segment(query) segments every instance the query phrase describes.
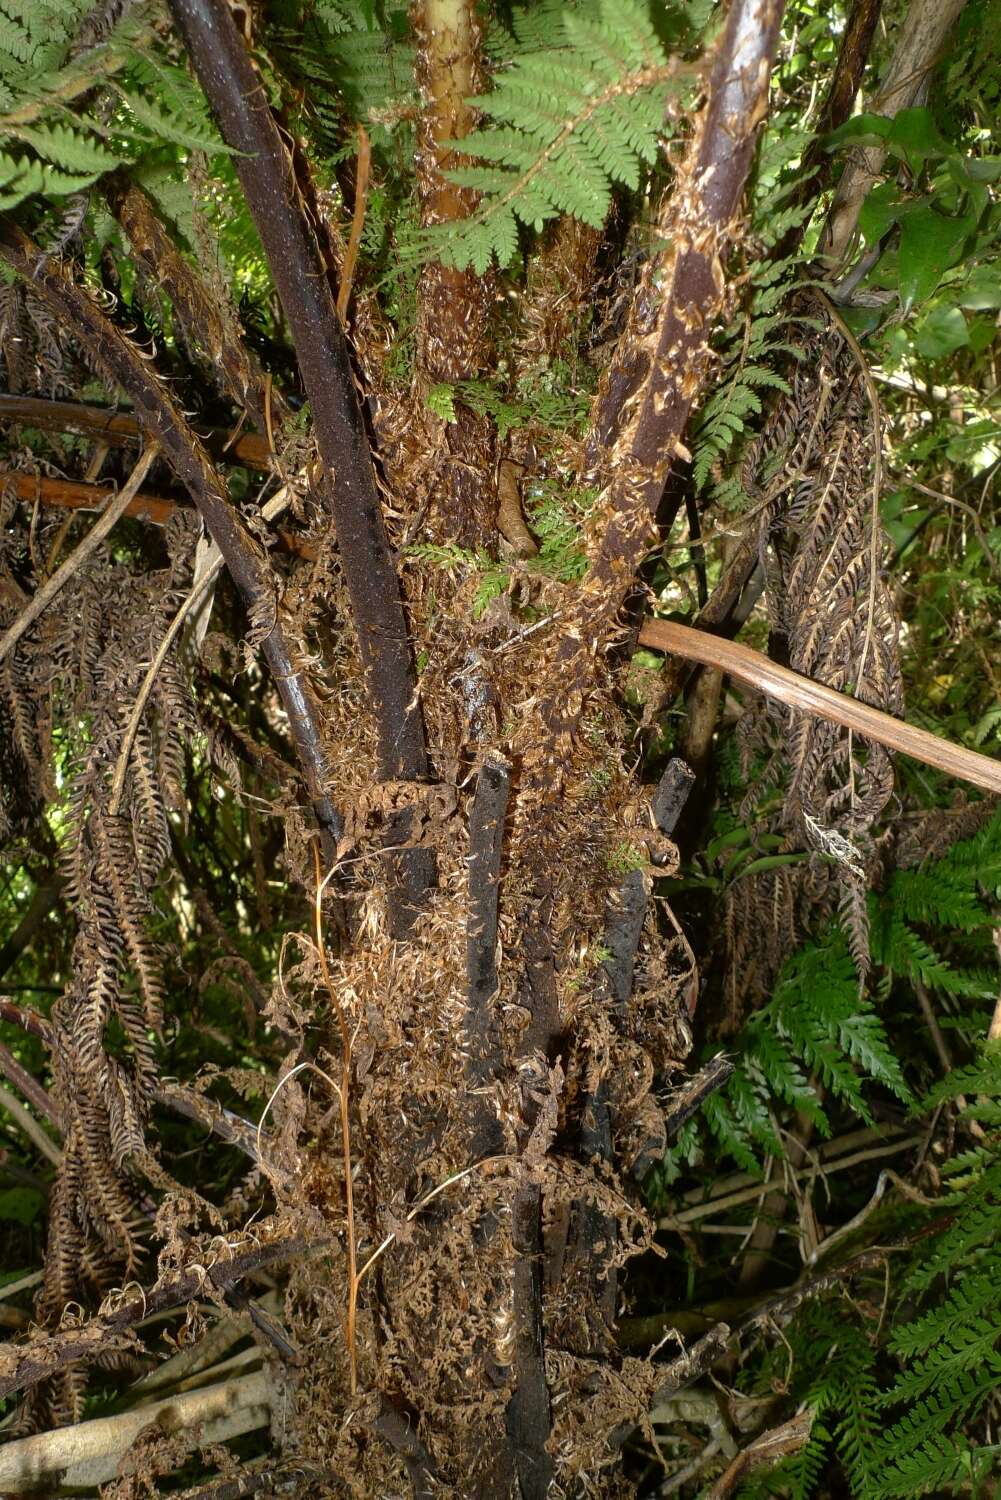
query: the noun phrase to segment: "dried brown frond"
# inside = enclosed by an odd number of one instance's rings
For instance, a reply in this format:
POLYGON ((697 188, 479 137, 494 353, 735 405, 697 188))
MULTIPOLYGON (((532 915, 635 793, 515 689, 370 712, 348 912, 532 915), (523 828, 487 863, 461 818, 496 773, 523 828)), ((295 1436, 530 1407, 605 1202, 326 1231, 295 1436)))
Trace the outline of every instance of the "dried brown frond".
MULTIPOLYGON (((883 573, 884 540, 879 517, 881 421, 872 383, 857 346, 823 297, 803 291, 789 307, 790 323, 801 333, 802 353, 790 374, 790 391, 777 400, 745 459, 741 478, 756 507, 759 553, 764 571, 773 654, 796 671, 896 715, 903 709, 896 616, 883 573)), ((782 785, 783 803, 771 822, 789 852, 810 851, 810 862, 748 876, 731 887, 726 900, 727 980, 731 1024, 737 1023, 744 1008, 765 993, 805 921, 838 911, 861 979, 869 968, 866 890, 877 864, 874 831, 893 794, 893 763, 886 749, 819 718, 763 701, 741 721, 739 732, 746 769, 764 759, 745 799, 742 815, 753 824, 755 807, 769 787, 782 785)))

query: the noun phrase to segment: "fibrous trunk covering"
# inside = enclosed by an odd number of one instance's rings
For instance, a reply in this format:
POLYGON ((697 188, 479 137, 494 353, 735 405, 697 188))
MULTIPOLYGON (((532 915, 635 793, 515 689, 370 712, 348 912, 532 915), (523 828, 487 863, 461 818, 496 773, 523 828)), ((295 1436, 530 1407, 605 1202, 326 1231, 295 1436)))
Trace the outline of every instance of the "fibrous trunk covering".
MULTIPOLYGON (((295 1261, 285 1315, 299 1363, 274 1362, 283 1440, 290 1455, 334 1476, 330 1494, 439 1493, 512 1500, 629 1487, 611 1476, 622 1441, 666 1376, 615 1351, 616 1271, 651 1235, 633 1185, 666 1141, 653 1078, 683 1073, 698 982, 686 941, 650 909, 651 870, 671 871, 682 774, 676 768, 654 798, 627 771, 611 661, 622 604, 655 533, 653 516, 707 366, 709 332, 725 301, 724 264, 767 95, 780 0, 735 0, 708 77, 702 113, 655 228, 660 249, 649 261, 598 401, 584 467, 599 491, 584 582, 537 576, 531 602, 543 627, 526 631, 504 606, 476 614, 469 578, 442 597, 412 554, 397 560, 379 495, 351 356, 324 263, 262 83, 223 0, 172 0, 175 16, 234 159, 295 343, 323 467, 321 490, 332 528, 310 511, 318 563, 284 580, 229 503, 207 451, 128 342, 69 278, 12 229, 3 231, 3 253, 61 315, 108 379, 131 394, 140 421, 188 488, 242 595, 283 706, 322 840, 314 840, 288 787, 289 866, 313 912, 286 950, 266 1015, 290 1042, 286 1069, 253 1153, 272 1184, 277 1213, 254 1231, 262 1245, 293 1235, 320 1252, 295 1261), (309 680, 320 642, 329 692, 309 680), (410 641, 426 656, 418 692, 410 641)), ((155 1091, 144 1027, 156 1025, 164 997, 144 927, 149 888, 171 847, 167 819, 178 732, 202 710, 183 684, 183 659, 172 651, 130 763, 125 813, 111 814, 107 795, 126 714, 108 712, 78 786, 73 892, 81 928, 78 976, 58 1007, 52 1041, 67 1124, 57 1215, 67 1278, 47 1291, 50 1316, 84 1253, 102 1290, 116 1234, 131 1248, 130 1215, 147 1204, 138 1177, 161 1182, 141 1130, 155 1091), (124 1078, 103 1054, 103 1025, 114 1010, 133 1045, 124 1078), (126 969, 140 977, 141 1013, 122 993, 126 969)), ((461 102, 476 69, 472 8, 428 2, 413 9, 427 113, 420 188, 426 223, 465 211, 443 188, 441 140, 468 127, 461 102)), ((444 494, 429 523, 433 538, 489 547, 495 540, 496 452, 490 427, 462 412, 436 451, 444 494)), ((478 374, 488 286, 428 267, 414 412, 430 382, 478 374)), ((126 655, 125 709, 168 621, 136 599, 129 639, 96 624, 86 712, 126 655)), ((269 398, 241 351, 228 348, 223 373, 260 424, 269 398)), ((36 632, 21 663, 58 673, 65 620, 52 616, 53 642, 36 632)), ((114 198, 140 254, 156 253, 144 200, 114 198)), ((403 441, 384 469, 399 512, 410 522, 403 441)), ((190 536, 178 526, 166 588, 186 591, 190 536)), ((683 1357, 675 1382, 721 1352, 721 1333, 683 1357)), ((95 575, 82 575, 71 607, 93 611, 95 575)), ((185 1265, 198 1248, 178 1230, 166 1258, 185 1265)), ((233 727, 208 723, 203 727, 235 755, 233 727)), ((181 293, 194 324, 211 322, 209 307, 181 293)), ((25 721, 17 754, 41 760, 25 721)), ((261 773, 290 780, 272 754, 261 773)))

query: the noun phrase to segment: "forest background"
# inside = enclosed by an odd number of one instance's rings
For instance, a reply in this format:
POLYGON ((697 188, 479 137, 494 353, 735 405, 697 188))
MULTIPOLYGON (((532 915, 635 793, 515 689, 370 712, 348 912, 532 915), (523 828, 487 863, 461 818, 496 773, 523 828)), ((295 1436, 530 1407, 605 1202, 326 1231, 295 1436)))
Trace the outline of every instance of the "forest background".
POLYGON ((170 0, 0 0, 0 1320, 0 1492, 235 1500, 246 1495, 894 1497, 997 1494, 1001 1360, 1001 893, 999 404, 1001 7, 996 1, 538 0, 524 8, 456 0, 170 0))

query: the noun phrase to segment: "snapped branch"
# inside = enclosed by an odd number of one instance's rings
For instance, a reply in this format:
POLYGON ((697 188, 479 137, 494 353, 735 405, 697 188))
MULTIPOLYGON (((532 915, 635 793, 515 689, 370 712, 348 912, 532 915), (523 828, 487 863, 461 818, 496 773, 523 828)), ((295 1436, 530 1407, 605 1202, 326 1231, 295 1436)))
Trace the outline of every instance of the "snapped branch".
POLYGON ((639 644, 717 669, 800 712, 818 716, 993 793, 1001 795, 1001 763, 887 714, 883 711, 775 663, 765 655, 741 644, 670 621, 652 619, 642 626, 639 644))

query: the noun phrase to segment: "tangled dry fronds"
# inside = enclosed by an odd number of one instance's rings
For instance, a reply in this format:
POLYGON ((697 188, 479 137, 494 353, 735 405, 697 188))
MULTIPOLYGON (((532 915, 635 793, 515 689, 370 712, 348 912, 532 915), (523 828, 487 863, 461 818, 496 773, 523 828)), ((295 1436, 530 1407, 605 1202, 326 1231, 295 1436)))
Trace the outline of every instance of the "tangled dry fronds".
MULTIPOLYGON (((789 383, 745 457, 741 478, 753 505, 774 658, 800 673, 895 715, 903 711, 896 617, 883 573, 885 545, 879 514, 882 433, 879 404, 860 349, 830 304, 819 293, 798 293, 789 308, 790 326, 799 332, 800 346, 789 383)), ((728 984, 732 1017, 764 994, 806 921, 838 909, 861 977, 868 969, 866 891, 876 863, 872 832, 894 792, 891 754, 880 745, 818 718, 763 699, 739 726, 746 768, 761 763, 741 810, 750 823, 769 788, 781 787, 781 806, 766 825, 782 834, 790 851, 806 849, 813 855, 806 865, 788 865, 740 879, 730 888, 726 915, 728 984)))

